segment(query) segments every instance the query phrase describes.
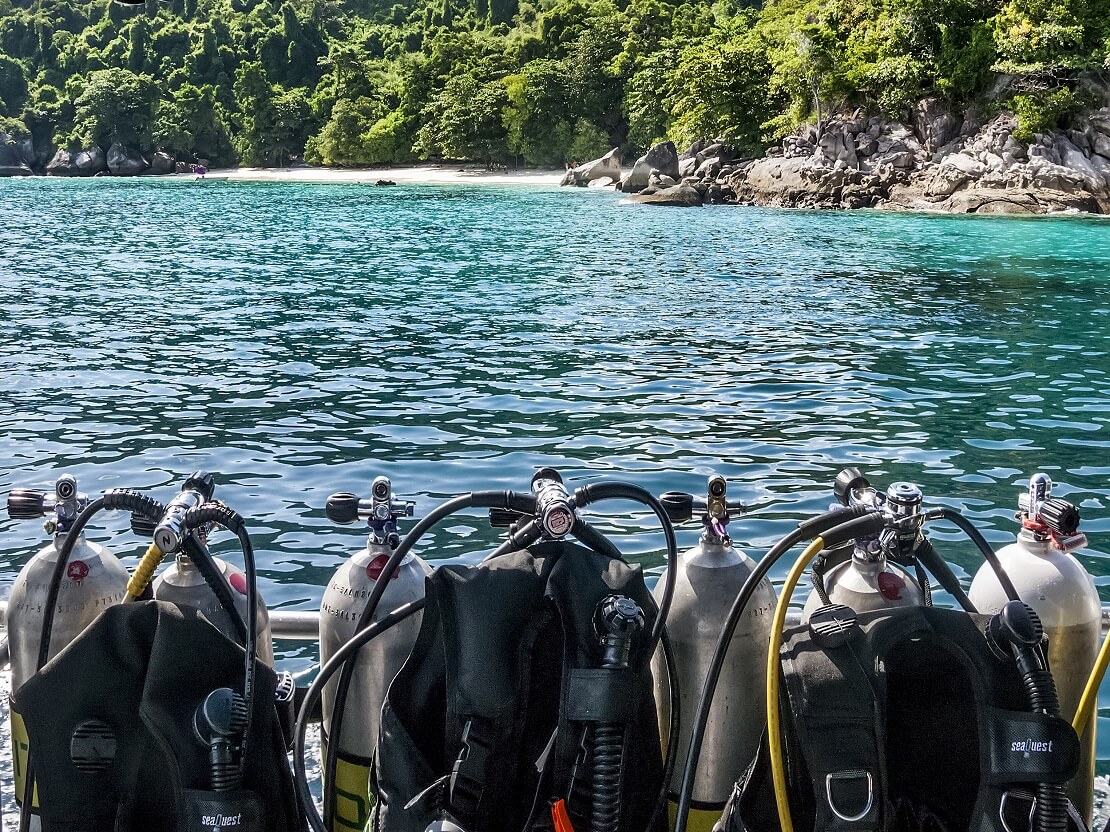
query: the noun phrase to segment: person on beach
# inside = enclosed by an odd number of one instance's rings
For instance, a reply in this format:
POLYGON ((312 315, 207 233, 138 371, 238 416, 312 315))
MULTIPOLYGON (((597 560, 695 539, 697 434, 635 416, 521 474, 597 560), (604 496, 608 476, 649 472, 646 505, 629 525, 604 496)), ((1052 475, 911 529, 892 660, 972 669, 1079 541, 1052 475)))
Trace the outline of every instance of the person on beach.
POLYGON ((197 180, 203 180, 207 172, 207 168, 203 165, 194 165, 194 173, 197 174, 197 180))

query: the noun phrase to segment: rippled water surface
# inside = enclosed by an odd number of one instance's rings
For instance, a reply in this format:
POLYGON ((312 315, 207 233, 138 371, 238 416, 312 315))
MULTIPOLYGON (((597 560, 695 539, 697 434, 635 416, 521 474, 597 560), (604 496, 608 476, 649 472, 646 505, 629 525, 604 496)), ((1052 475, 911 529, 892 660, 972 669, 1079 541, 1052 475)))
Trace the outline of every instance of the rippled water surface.
MULTIPOLYGON (((735 537, 754 554, 830 500, 829 484, 840 466, 858 465, 882 485, 899 478, 917 482, 930 499, 964 509, 998 546, 1013 539, 1012 513, 1023 478, 1044 469, 1058 482, 1056 492, 1081 506, 1093 545, 1085 560, 1110 602, 1110 225, 1095 218, 1019 219, 626 206, 614 194, 523 187, 236 184, 223 181, 0 181, 0 492, 17 485, 47 486, 62 470, 75 473, 85 491, 133 486, 167 499, 193 468, 216 471, 219 495, 250 518, 270 606, 315 607, 332 569, 361 543, 361 531, 329 525, 322 512, 326 496, 339 489, 366 492, 374 475, 387 474, 422 514, 448 495, 479 488, 525 488, 535 467, 553 464, 570 480, 624 478, 653 490, 700 490, 709 472, 724 473, 755 512, 732 527, 735 537)), ((476 516, 448 524, 423 547, 426 558, 474 560, 492 546, 495 534, 476 516)), ((626 550, 652 567, 662 563, 661 540, 649 518, 620 503, 603 524, 626 550)), ((45 541, 37 523, 12 523, 0 518, 0 584, 4 593, 30 552, 45 541)), ((951 527, 937 526, 931 536, 962 576, 974 574, 978 557, 951 527)), ((315 647, 291 643, 283 651, 285 667, 308 668, 315 647)), ((1103 720, 1101 757, 1110 759, 1110 727, 1103 720)), ((136 554, 139 542, 126 534, 115 549, 136 554)), ((92 537, 119 533, 118 517, 92 537)))

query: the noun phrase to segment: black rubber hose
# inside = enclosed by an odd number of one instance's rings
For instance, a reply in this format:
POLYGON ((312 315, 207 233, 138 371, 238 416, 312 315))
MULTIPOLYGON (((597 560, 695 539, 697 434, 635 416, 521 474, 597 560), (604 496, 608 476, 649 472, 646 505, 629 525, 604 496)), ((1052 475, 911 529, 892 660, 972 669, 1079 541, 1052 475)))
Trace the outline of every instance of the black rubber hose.
POLYGON ((426 599, 421 598, 394 610, 370 626, 358 632, 325 663, 305 694, 298 714, 294 732, 293 751, 295 786, 309 824, 315 832, 329 832, 316 809, 308 783, 305 761, 305 751, 307 731, 314 710, 322 695, 324 688, 337 671, 341 669, 349 658, 370 641, 424 608, 426 599))
POLYGON ((570 533, 582 543, 597 553, 615 560, 626 562, 625 557, 609 539, 580 517, 577 517, 570 533))
POLYGON ((956 510, 942 506, 939 511, 939 517, 951 522, 961 529, 978 548, 994 572, 1009 600, 1021 600, 1013 584, 993 550, 983 536, 969 520, 956 510))
POLYGON ((783 554, 800 541, 813 538, 825 531, 866 513, 867 508, 855 506, 837 508, 801 523, 785 537, 776 543, 759 562, 740 590, 725 620, 713 654, 695 714, 679 795, 674 832, 686 832, 698 762, 714 695, 731 641, 740 620, 751 598, 771 568, 783 554))
MULTIPOLYGON (((256 563, 252 543, 247 532, 244 519, 240 514, 222 503, 209 503, 185 512, 184 523, 186 528, 195 528, 214 521, 236 535, 243 555, 247 588, 247 604, 248 610, 244 642, 245 660, 243 690, 242 696, 246 707, 246 721, 242 731, 240 743, 239 776, 244 778, 250 732, 254 714, 258 616, 258 597, 256 563)), ((233 621, 241 620, 236 607, 232 601, 233 621)), ((226 589, 226 582, 221 575, 218 584, 226 589)), ((209 556, 203 560, 211 561, 209 556)))
MULTIPOLYGON (((508 491, 486 491, 461 495, 439 505, 414 526, 391 554, 378 578, 356 625, 356 633, 366 628, 373 619, 381 598, 404 558, 427 531, 446 517, 471 507, 508 508, 529 513, 535 510, 535 497, 508 491)), ((334 773, 337 767, 339 743, 346 701, 354 675, 355 665, 353 660, 345 663, 337 683, 330 725, 330 732, 323 772, 324 816, 326 827, 330 830, 333 824, 332 811, 334 800, 334 773)))
POLYGON ((608 499, 623 499, 638 502, 650 508, 658 518, 664 534, 667 550, 667 571, 664 583, 664 592, 659 604, 657 616, 651 631, 645 661, 649 661, 658 646, 669 612, 676 584, 679 556, 674 528, 669 516, 661 502, 647 490, 632 484, 617 482, 606 482, 585 485, 576 490, 574 497, 577 506, 583 508, 592 503, 608 499))
POLYGON ((957 602, 966 612, 974 614, 978 612, 961 586, 957 577, 948 564, 939 554, 927 538, 923 538, 915 551, 915 557, 936 579, 942 588, 955 598, 957 602))
MULTIPOLYGON (((1041 783, 1036 785, 1036 805, 1033 820, 1033 832, 1066 832, 1068 824, 1068 801, 1065 783, 1041 783)), ((1041 712, 1054 716, 1059 716, 1059 703, 1055 684, 1049 671, 1042 666, 1025 668, 1021 679, 1029 698, 1031 709, 1035 712, 1041 712)), ((1039 656, 1036 661, 1040 664, 1039 656)))

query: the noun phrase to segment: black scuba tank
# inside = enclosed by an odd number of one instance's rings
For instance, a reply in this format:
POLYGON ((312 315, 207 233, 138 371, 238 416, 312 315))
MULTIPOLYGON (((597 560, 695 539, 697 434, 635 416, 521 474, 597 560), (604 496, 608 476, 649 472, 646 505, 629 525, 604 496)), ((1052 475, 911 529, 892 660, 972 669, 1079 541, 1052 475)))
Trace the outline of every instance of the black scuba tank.
POLYGON ((657 609, 639 567, 566 542, 550 542, 499 556, 477 567, 445 566, 429 578, 421 630, 409 659, 389 689, 382 717, 376 767, 377 805, 376 828, 382 832, 420 832, 444 820, 471 832, 504 832, 552 828, 552 805, 562 800, 576 831, 585 832, 601 822, 629 832, 648 829, 663 782, 662 758, 651 678, 648 633, 657 609))

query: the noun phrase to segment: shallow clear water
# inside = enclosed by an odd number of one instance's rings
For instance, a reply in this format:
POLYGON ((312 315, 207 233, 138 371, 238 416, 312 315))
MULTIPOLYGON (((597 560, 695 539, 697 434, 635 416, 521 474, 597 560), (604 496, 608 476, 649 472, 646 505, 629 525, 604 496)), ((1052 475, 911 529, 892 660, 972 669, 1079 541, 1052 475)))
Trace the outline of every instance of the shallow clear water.
MULTIPOLYGON (((132 486, 166 499, 193 468, 217 473, 218 495, 249 517, 270 606, 314 608, 336 564, 362 543, 360 530, 329 525, 322 510, 329 492, 366 491, 378 473, 417 501, 418 516, 449 495, 478 488, 525 488, 535 467, 552 464, 570 480, 624 478, 653 490, 700 490, 710 472, 724 473, 754 513, 732 527, 734 536, 755 555, 803 517, 828 507, 832 477, 844 465, 858 465, 879 484, 912 479, 931 500, 964 509, 998 546, 1012 540, 1015 497, 1030 472, 1047 470, 1058 483, 1055 493, 1081 505, 1093 546, 1084 561, 1110 600, 1110 222, 1095 218, 1019 219, 710 208, 686 211, 622 205, 612 193, 519 187, 238 184, 223 182, 0 180, 0 488, 48 485, 62 470, 75 473, 86 491, 132 486)), ((491 549, 495 535, 477 516, 450 523, 421 549, 425 558, 471 560, 491 549)), ((620 503, 603 524, 626 550, 652 567, 661 564, 661 540, 649 518, 620 503)), ((44 537, 36 523, 12 523, 0 518, 0 593, 44 537)), ((975 573, 978 557, 953 528, 937 525, 931 537, 963 576, 975 573)), ((297 671, 311 665, 313 647, 286 643, 284 665, 297 671)), ((1110 725, 1103 724, 1100 757, 1110 762, 1110 725)), ((120 536, 116 552, 136 554, 138 540, 120 536)), ((123 528, 118 518, 107 521, 102 538, 123 528)))

